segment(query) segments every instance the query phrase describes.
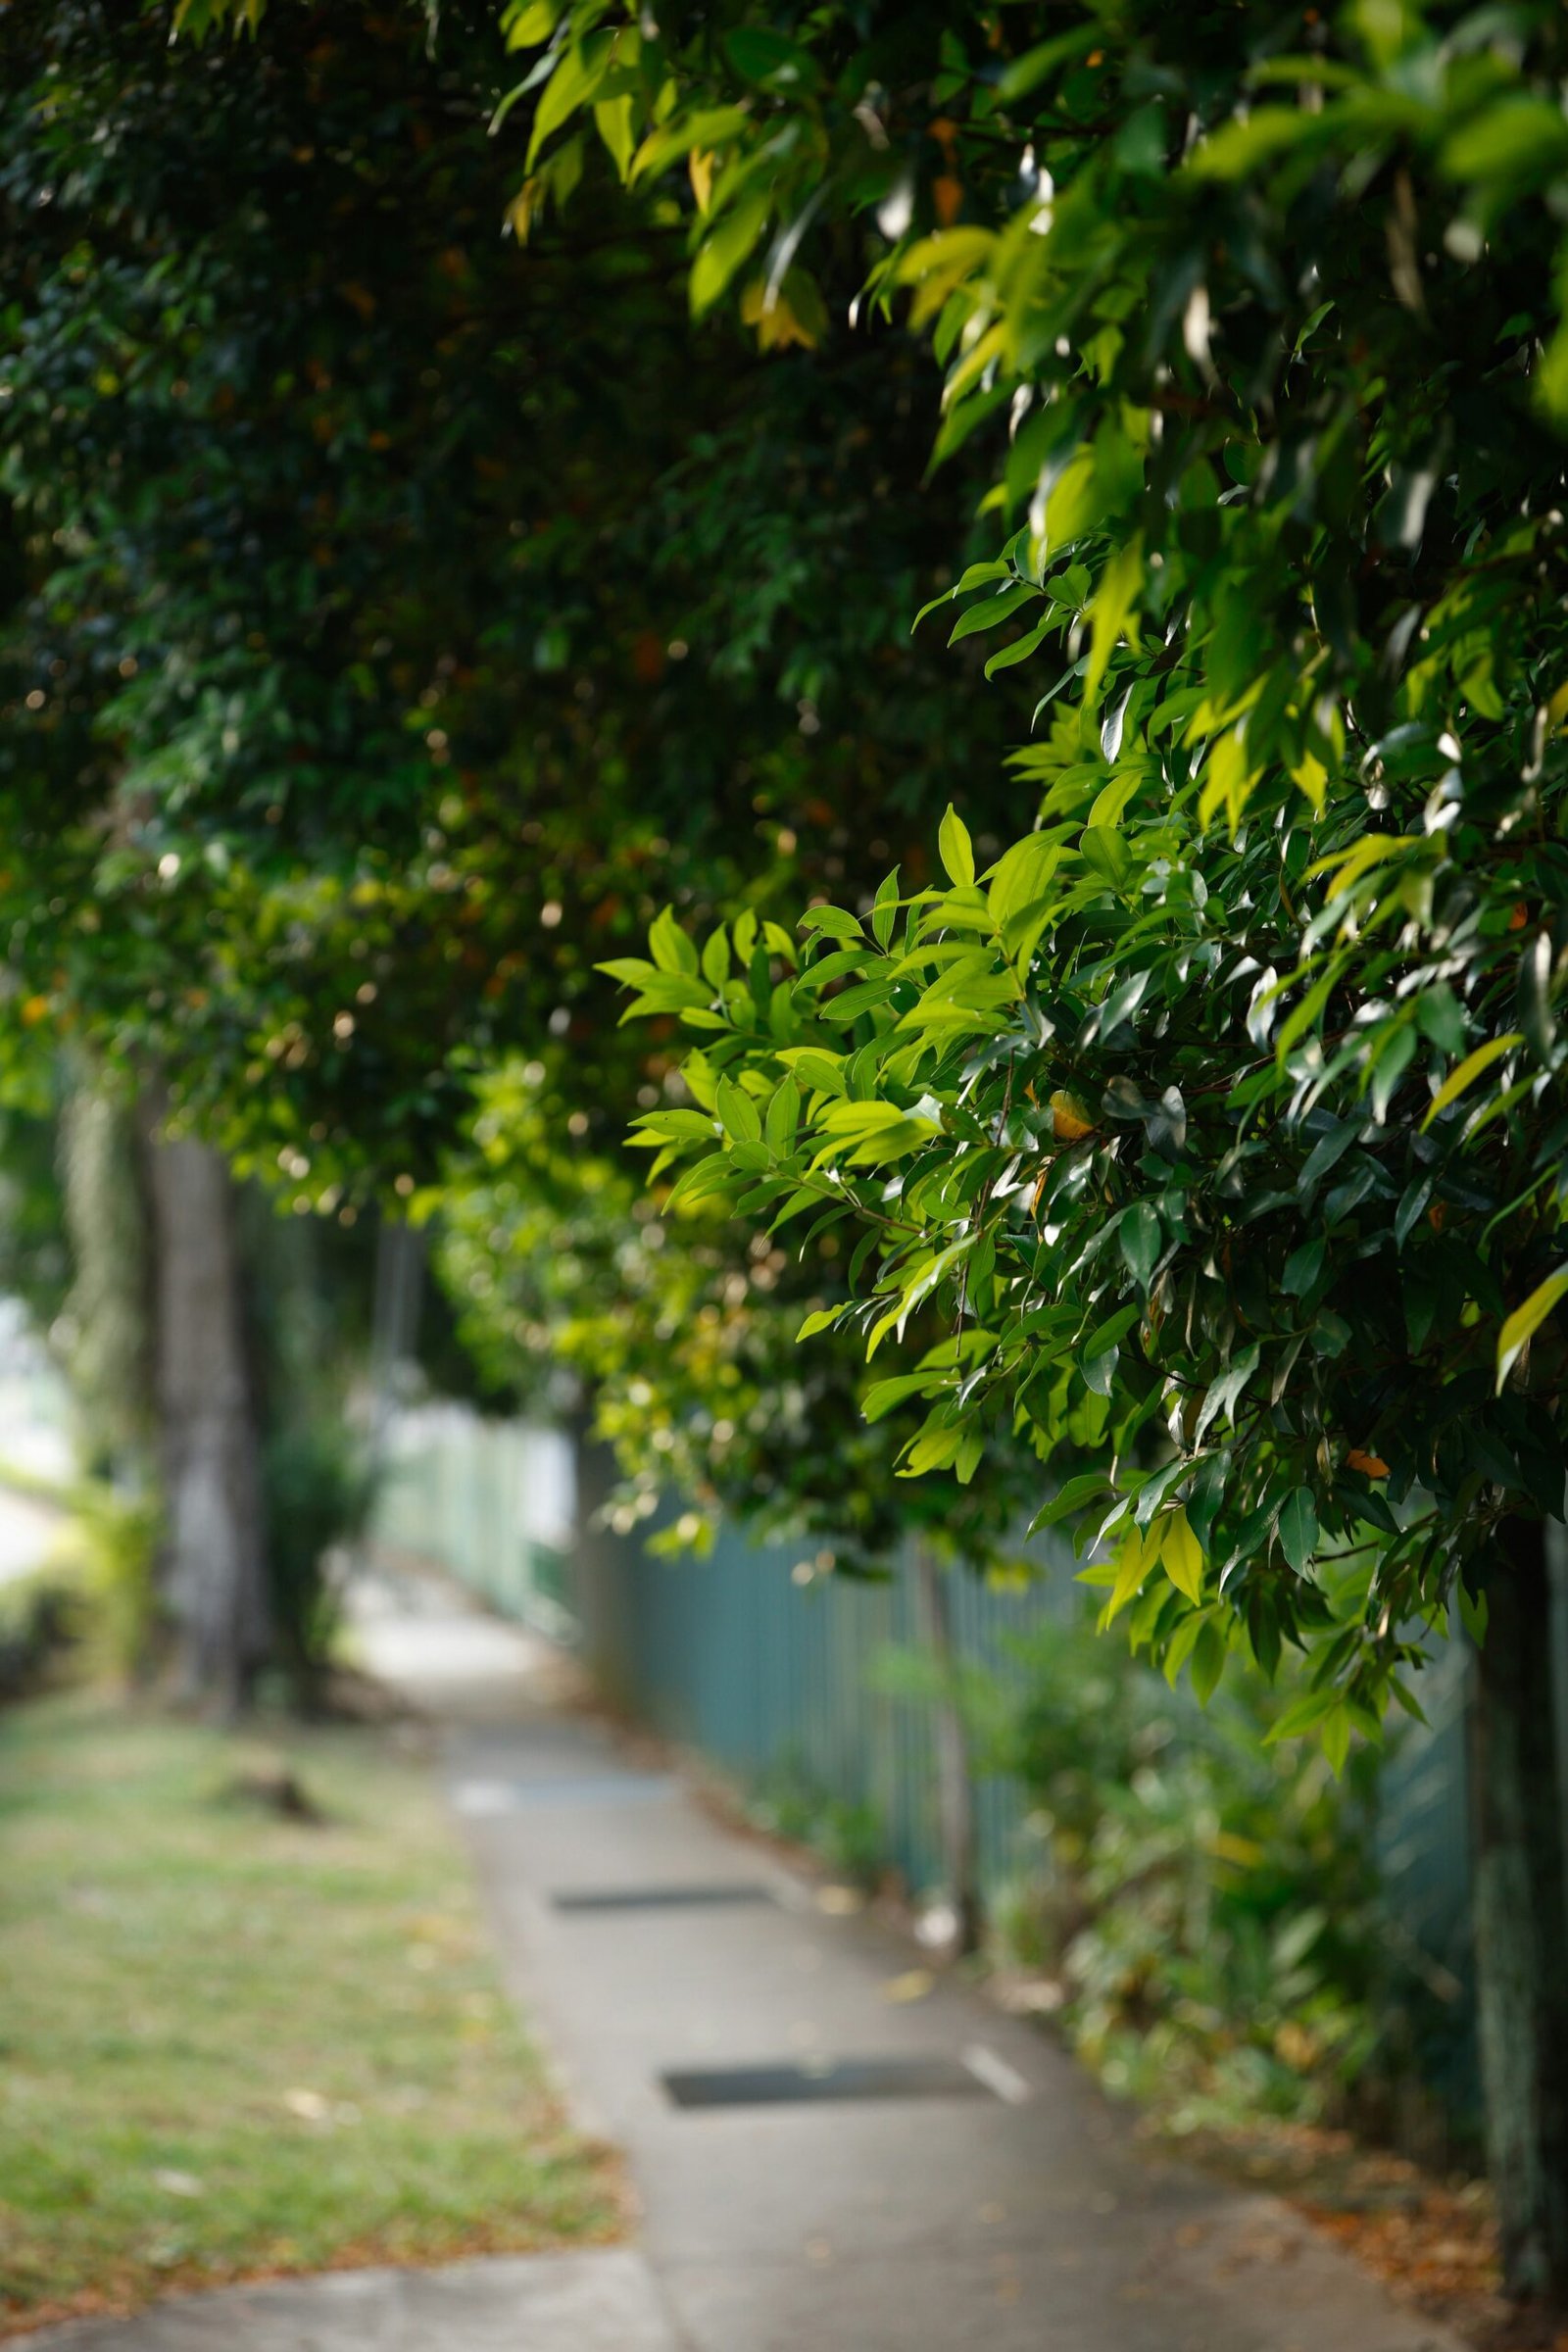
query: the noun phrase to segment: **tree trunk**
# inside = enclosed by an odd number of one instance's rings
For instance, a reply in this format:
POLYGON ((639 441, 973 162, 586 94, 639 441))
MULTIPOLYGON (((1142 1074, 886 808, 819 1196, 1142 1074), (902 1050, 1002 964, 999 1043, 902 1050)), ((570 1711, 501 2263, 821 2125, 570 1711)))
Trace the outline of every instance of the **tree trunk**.
POLYGON ((979 1942, 981 1922, 975 1816, 967 1736, 957 1695, 955 1658, 944 1575, 927 1542, 916 1538, 913 1555, 915 1592, 922 1635, 944 1684, 935 1722, 938 1817, 944 1869, 957 1924, 954 1946, 959 1955, 974 1952, 979 1942))
POLYGON ((1488 1628, 1479 1653, 1473 1725, 1476 1776, 1474 1902, 1489 2165, 1497 2205, 1505 2288, 1516 2297, 1568 2301, 1568 1933, 1561 1785, 1555 1734, 1550 1586, 1544 1525, 1515 1519, 1503 1523, 1487 1587, 1488 1628))
POLYGON ((174 1630, 181 1693, 231 1715, 244 1704, 254 1670, 266 1652, 268 1628, 262 1514, 261 1453, 253 1377, 246 1342, 232 1181, 222 1155, 197 1141, 163 1139, 154 1104, 145 1124, 148 1192, 152 1209, 154 1362, 164 1503, 164 1592, 174 1630))

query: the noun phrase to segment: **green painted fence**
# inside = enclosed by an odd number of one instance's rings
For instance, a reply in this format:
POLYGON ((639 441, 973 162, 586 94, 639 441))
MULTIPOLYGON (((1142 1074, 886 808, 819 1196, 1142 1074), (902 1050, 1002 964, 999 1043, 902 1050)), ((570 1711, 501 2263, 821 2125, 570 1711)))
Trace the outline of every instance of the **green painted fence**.
MULTIPOLYGON (((932 1711, 887 1689, 887 1653, 918 1647, 921 1635, 910 1562, 899 1561, 887 1583, 856 1584, 831 1576, 801 1582, 799 1547, 753 1544, 736 1530, 723 1531, 710 1556, 663 1558, 649 1551, 642 1533, 617 1537, 602 1523, 610 1469, 596 1449, 576 1451, 561 1434, 483 1421, 459 1406, 435 1406, 395 1417, 377 1533, 387 1544, 437 1563, 498 1608, 578 1647, 609 1693, 627 1713, 705 1755, 737 1781, 808 1809, 816 1803, 844 1843, 866 1842, 917 1891, 942 1886, 932 1711)), ((1443 2088, 1455 2108, 1467 2107, 1473 2090, 1464 1719, 1467 1656, 1455 1642, 1423 1679, 1431 1729, 1405 1735, 1385 1774, 1382 1847, 1390 1929, 1451 2005, 1453 2031, 1440 2059, 1443 2088)), ((1049 1540, 1035 1546, 1044 1574, 1026 1592, 996 1592, 963 1575, 947 1580, 954 1650, 1004 1677, 1017 1671, 1008 1646, 1016 1636, 1074 1609, 1071 1551, 1049 1540)), ((981 1881, 992 1891, 1026 1862, 1029 1838, 1025 1792, 1005 1780, 981 1780, 974 1790, 981 1881)))

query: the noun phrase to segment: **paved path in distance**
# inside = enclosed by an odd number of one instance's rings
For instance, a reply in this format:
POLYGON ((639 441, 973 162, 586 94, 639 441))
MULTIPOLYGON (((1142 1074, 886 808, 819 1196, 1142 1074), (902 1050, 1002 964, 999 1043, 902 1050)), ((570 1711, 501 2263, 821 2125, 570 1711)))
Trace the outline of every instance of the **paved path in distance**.
POLYGON ((525 1637, 408 1589, 382 1586, 362 1608, 358 1634, 367 1663, 445 1722, 449 1793, 470 1843, 508 1978, 548 2046, 577 2115, 628 2150, 643 2211, 635 2248, 467 2263, 435 2274, 358 2273, 177 2299, 135 2323, 77 2325, 34 2340, 59 2352, 1461 2352, 1446 2329, 1395 2306, 1374 2282, 1275 2199, 1237 2192, 1144 2149, 1076 2065, 1047 2037, 952 1982, 910 2000, 910 1951, 899 1937, 707 1815, 674 1776, 640 1766, 591 1722, 541 1699, 551 1681, 547 1654, 525 1637), (871 2087, 917 2095, 851 2096, 856 2064, 872 2068, 871 2087))

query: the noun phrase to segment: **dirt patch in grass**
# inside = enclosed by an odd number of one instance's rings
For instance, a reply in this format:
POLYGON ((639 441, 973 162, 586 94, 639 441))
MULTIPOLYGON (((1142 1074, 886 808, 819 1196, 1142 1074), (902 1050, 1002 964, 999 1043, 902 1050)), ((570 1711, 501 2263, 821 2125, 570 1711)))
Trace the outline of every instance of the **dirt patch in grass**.
POLYGON ((607 2240, 622 2228, 625 2194, 613 2154, 572 2132, 497 1982, 465 1867, 431 1778, 380 1727, 279 1728, 239 1740, 78 1691, 0 1714, 0 2337, 73 2314, 129 2311, 173 2288, 371 2263, 411 2264, 607 2240), (307 1814, 232 1801, 236 1782, 285 1773, 308 1800, 307 1814))

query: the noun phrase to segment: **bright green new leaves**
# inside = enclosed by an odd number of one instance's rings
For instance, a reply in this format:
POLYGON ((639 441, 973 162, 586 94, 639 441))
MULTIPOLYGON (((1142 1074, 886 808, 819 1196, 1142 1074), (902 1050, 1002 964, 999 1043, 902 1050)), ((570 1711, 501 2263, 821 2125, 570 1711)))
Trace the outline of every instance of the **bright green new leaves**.
POLYGON ((973 850, 967 829, 951 805, 942 821, 939 833, 939 849, 943 864, 951 880, 956 886, 964 887, 973 884, 975 877, 973 850))

